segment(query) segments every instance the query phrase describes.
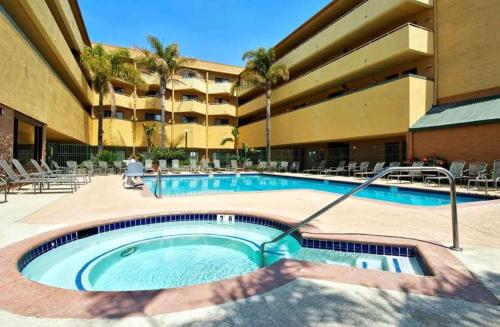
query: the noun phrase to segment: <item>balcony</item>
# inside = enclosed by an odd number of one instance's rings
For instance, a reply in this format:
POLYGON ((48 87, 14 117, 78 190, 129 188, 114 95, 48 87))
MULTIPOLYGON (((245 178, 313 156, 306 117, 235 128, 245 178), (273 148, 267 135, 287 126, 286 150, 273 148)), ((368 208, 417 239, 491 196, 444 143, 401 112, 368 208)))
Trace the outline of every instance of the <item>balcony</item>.
MULTIPOLYGON (((161 99, 156 96, 146 96, 142 97, 138 97, 136 100, 136 109, 140 110, 141 109, 160 109, 161 105, 160 100, 161 99)), ((169 106, 168 105, 170 101, 169 99, 165 99, 165 104, 168 111, 169 106)))
POLYGON ((206 104, 198 101, 176 101, 174 105, 175 111, 173 112, 178 113, 196 113, 204 115, 206 114, 206 104))
POLYGON ((231 90, 233 85, 233 83, 210 83, 212 84, 208 84, 208 93, 211 94, 231 94, 231 90))
MULTIPOLYGON (((121 107, 126 108, 133 109, 133 98, 131 95, 127 95, 118 93, 114 93, 115 101, 117 107, 121 107)), ((111 94, 107 93, 104 97, 104 105, 106 106, 110 106, 111 104, 111 94)), ((99 103, 99 94, 95 93, 94 94, 94 100, 93 105, 98 107, 99 103)))
POLYGON ((230 137, 232 138, 231 132, 234 126, 228 125, 224 125, 216 126, 212 126, 208 126, 208 147, 212 149, 234 149, 234 143, 228 141, 225 145, 221 145, 221 141, 226 138, 230 137))
MULTIPOLYGON (((333 99, 322 102, 297 110, 271 117, 271 141, 273 146, 294 145, 308 143, 314 143, 344 141, 355 139, 402 135, 408 132, 410 126, 420 118, 432 104, 433 94, 433 82, 417 76, 411 75, 388 82, 333 99)), ((253 147, 265 147, 265 119, 239 128, 240 134, 240 141, 248 144, 253 147)))
POLYGON ((211 104, 209 105, 208 114, 211 115, 220 115, 236 117, 236 106, 228 103, 226 104, 211 104))
MULTIPOLYGON (((194 90, 205 93, 206 91, 207 86, 204 80, 203 80, 199 78, 181 78, 177 77, 177 80, 174 82, 175 90, 194 90)), ((171 89, 172 85, 172 83, 167 83, 167 88, 171 89)))
MULTIPOLYGON (((273 91, 272 100, 273 106, 287 101, 291 101, 312 94, 317 91, 377 72, 402 63, 433 55, 433 32, 411 24, 406 24, 341 56, 334 59, 313 70, 286 83, 273 91)), ((257 112, 265 107, 265 96, 260 96, 239 107, 239 117, 257 112)))

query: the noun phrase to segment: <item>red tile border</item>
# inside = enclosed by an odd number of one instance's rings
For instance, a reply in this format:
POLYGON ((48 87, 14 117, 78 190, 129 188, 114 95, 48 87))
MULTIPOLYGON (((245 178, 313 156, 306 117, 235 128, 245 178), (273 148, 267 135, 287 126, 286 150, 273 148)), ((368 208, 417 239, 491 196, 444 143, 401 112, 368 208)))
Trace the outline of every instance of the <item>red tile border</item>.
MULTIPOLYGON (((322 264, 303 262, 292 260, 283 260, 273 265, 242 276, 216 282, 179 288, 149 291, 105 292, 86 292, 67 290, 48 286, 24 278, 17 269, 17 263, 23 254, 38 245, 57 236, 104 223, 124 220, 131 217, 123 217, 119 219, 97 221, 71 226, 35 236, 9 245, 0 250, 0 309, 27 316, 58 318, 116 318, 140 315, 155 315, 215 305, 264 293, 298 278, 310 278, 411 293, 459 299, 473 302, 499 305, 499 300, 477 279, 468 270, 447 248, 436 243, 410 239, 354 234, 336 234, 318 233, 316 229, 303 230, 303 235, 320 239, 363 242, 375 244, 410 246, 416 247, 421 258, 427 265, 433 276, 419 276, 322 264)), ((291 223, 286 218, 265 216, 265 218, 283 223, 291 223)))

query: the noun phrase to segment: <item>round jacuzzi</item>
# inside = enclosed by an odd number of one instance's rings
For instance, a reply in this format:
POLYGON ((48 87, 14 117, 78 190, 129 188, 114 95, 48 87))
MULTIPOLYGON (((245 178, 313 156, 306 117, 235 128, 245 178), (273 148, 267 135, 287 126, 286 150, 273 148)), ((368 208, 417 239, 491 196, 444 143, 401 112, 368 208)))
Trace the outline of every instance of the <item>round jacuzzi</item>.
MULTIPOLYGON (((285 224, 261 218, 239 215, 191 214, 141 218, 100 225, 64 235, 41 244, 24 255, 17 265, 24 277, 49 286, 82 291, 123 291, 165 289, 207 283, 243 275, 259 269, 261 262, 260 244, 274 238, 289 227, 285 224)), ((367 244, 362 244, 302 239, 296 235, 289 235, 276 243, 269 244, 266 248, 263 265, 271 265, 282 259, 287 258, 398 272, 422 273, 412 248, 401 248, 385 247, 375 247, 375 251, 367 244)))

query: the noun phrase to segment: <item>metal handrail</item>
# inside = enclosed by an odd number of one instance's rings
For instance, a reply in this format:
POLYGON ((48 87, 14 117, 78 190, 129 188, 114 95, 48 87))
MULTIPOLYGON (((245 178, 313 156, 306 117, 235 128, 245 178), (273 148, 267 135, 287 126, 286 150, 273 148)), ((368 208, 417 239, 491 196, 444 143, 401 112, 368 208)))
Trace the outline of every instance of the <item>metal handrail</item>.
POLYGON ((354 194, 364 189, 380 178, 394 172, 436 172, 444 174, 448 178, 450 185, 450 201, 452 220, 453 245, 449 248, 456 251, 461 251, 459 243, 458 221, 456 199, 456 185, 454 177, 448 170, 441 167, 391 167, 393 168, 388 168, 361 184, 349 192, 325 206, 305 219, 303 220, 269 241, 265 242, 260 245, 260 255, 261 253, 260 266, 264 267, 264 257, 265 247, 267 244, 274 243, 293 233, 306 224, 315 219, 333 207, 342 202, 354 194))
POLYGON ((156 180, 154 192, 155 197, 159 199, 162 197, 162 192, 161 183, 162 179, 161 170, 159 167, 157 172, 156 179, 156 180))

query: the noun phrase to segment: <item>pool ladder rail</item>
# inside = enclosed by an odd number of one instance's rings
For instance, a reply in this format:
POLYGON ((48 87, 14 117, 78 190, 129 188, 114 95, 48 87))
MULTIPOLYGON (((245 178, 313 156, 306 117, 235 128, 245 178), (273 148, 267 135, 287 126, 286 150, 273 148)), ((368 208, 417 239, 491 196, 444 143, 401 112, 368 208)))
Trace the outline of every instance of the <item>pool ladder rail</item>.
POLYGON ((459 244, 459 236, 456 197, 456 185, 454 177, 447 169, 440 167, 394 167, 386 169, 358 186, 322 208, 305 219, 290 228, 269 241, 265 242, 260 245, 260 267, 265 266, 265 246, 269 244, 277 242, 296 231, 303 226, 322 215, 324 213, 333 207, 344 201, 356 193, 364 189, 375 182, 377 180, 392 173, 411 172, 435 172, 443 174, 448 178, 450 186, 450 200, 452 223, 453 245, 449 248, 452 250, 461 251, 459 244))
POLYGON ((155 197, 159 199, 162 198, 162 191, 161 184, 162 180, 161 169, 158 168, 158 170, 156 176, 156 180, 155 184, 154 193, 155 197))

